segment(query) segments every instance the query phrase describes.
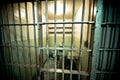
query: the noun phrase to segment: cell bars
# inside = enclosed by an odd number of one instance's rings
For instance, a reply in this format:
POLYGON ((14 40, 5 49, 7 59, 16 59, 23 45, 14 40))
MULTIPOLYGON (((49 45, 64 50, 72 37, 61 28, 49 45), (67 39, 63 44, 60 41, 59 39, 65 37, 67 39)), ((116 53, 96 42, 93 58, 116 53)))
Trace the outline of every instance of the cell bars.
POLYGON ((91 68, 91 56, 93 47, 94 31, 95 18, 96 10, 96 1, 94 0, 53 0, 40 1, 42 0, 38 1, 24 2, 11 3, 1 4, 0 9, 0 43, 0 68, 3 79, 8 80, 6 79, 13 80, 70 80, 77 79, 75 80, 89 79, 91 68))
POLYGON ((98 8, 99 6, 98 10, 99 10, 97 15, 96 18, 96 27, 94 40, 95 42, 93 52, 93 56, 94 56, 92 60, 93 60, 92 63, 93 63, 92 68, 92 74, 94 75, 91 75, 91 80, 107 80, 120 79, 119 74, 120 76, 120 68, 119 70, 120 65, 119 62, 120 64, 120 53, 119 55, 120 51, 120 23, 119 25, 120 21, 119 19, 120 17, 120 9, 119 11, 120 6, 116 3, 118 2, 114 2, 110 0, 108 3, 107 0, 105 1, 98 1, 98 8))

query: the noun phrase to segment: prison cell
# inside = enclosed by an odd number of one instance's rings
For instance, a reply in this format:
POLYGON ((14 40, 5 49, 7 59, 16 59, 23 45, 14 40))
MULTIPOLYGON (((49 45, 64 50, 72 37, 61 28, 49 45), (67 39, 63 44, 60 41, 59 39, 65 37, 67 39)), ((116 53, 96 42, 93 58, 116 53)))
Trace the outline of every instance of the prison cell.
POLYGON ((3 2, 0 6, 0 70, 3 80, 8 80, 6 79, 15 80, 90 80, 112 80, 115 78, 119 79, 120 71, 119 66, 120 58, 119 60, 120 55, 119 53, 120 49, 119 36, 120 38, 119 17, 119 3, 106 0, 105 1, 99 0, 38 0, 36 1, 32 0, 24 1, 13 1, 3 2))

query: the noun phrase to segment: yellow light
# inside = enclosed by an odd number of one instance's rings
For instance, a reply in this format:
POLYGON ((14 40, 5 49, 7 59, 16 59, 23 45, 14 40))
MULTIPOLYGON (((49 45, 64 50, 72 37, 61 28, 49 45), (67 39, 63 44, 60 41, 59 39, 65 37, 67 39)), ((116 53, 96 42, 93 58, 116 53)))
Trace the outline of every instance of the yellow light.
MULTIPOLYGON (((62 15, 63 13, 63 3, 62 3, 59 1, 57 1, 56 10, 57 15, 62 15)), ((49 8, 49 10, 50 10, 53 15, 54 13, 54 5, 52 3, 49 8)), ((66 13, 70 12, 69 11, 69 7, 66 6, 66 13)))
POLYGON ((20 13, 20 17, 18 12, 18 11, 15 13, 17 17, 19 17, 24 18, 25 16, 25 12, 21 11, 20 13))

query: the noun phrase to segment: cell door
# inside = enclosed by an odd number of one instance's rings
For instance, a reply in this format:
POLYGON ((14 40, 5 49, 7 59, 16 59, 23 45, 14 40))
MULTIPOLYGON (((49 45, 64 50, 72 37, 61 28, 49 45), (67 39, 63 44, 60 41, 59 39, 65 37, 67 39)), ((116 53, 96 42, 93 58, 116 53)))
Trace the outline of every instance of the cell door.
POLYGON ((103 0, 99 0, 97 4, 98 11, 97 12, 96 21, 96 25, 94 41, 94 47, 93 52, 92 65, 91 80, 111 80, 115 79, 118 80, 120 79, 119 74, 120 76, 120 68, 119 70, 120 64, 119 64, 120 62, 120 40, 119 42, 120 38, 120 27, 119 23, 120 21, 119 19, 120 15, 120 11, 119 9, 120 7, 117 1, 113 2, 115 1, 109 0, 110 1, 106 0, 105 1, 103 0))
POLYGON ((16 2, 10 2, 2 4, 0 8, 0 29, 1 33, 0 38, 1 38, 0 42, 1 46, 0 62, 0 66, 3 78, 3 79, 18 80, 86 80, 90 78, 92 53, 94 37, 95 22, 96 14, 96 1, 94 0, 39 0, 35 1, 21 2, 14 1, 16 2))
POLYGON ((39 19, 38 24, 41 31, 41 26, 42 28, 42 34, 43 48, 45 49, 40 49, 44 52, 42 53, 43 57, 42 64, 40 69, 41 79, 50 80, 68 80, 79 79, 77 80, 84 79, 88 79, 90 74, 90 64, 91 60, 92 44, 94 28, 95 17, 96 3, 95 1, 75 0, 59 0, 55 1, 48 0, 44 1, 38 1, 38 6, 41 7, 37 10, 43 14, 39 15, 38 13, 38 21, 39 19))

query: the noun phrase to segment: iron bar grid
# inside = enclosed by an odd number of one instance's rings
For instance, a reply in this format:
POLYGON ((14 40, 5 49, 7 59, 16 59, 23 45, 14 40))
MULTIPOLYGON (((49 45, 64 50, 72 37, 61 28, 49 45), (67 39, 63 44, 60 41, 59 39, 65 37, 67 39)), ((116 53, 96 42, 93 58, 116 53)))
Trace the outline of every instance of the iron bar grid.
MULTIPOLYGON (((15 29, 13 30, 15 34, 13 35, 14 37, 15 44, 13 45, 12 46, 11 42, 5 42, 2 44, 0 46, 4 48, 15 48, 16 46, 17 51, 15 51, 19 54, 20 54, 18 49, 20 48, 22 49, 21 54, 22 54, 23 64, 19 64, 20 62, 19 60, 18 63, 12 63, 6 64, 5 62, 5 65, 19 66, 23 66, 24 67, 25 75, 24 75, 27 80, 27 69, 29 66, 30 72, 30 76, 28 77, 32 78, 32 73, 33 75, 32 68, 33 67, 37 68, 36 69, 36 77, 40 76, 41 78, 41 74, 42 73, 38 74, 37 73, 38 70, 47 72, 47 80, 51 79, 50 78, 50 72, 54 72, 55 73, 54 76, 55 80, 58 80, 57 75, 59 74, 57 73, 62 73, 62 80, 64 80, 65 76, 65 74, 70 74, 70 80, 72 80, 73 76, 73 74, 78 74, 80 80, 80 75, 90 76, 89 75, 89 74, 83 71, 83 72, 80 70, 74 71, 73 68, 73 59, 74 51, 79 50, 81 55, 82 51, 86 51, 88 53, 93 51, 90 49, 82 49, 82 47, 78 48, 74 48, 74 36, 75 38, 74 30, 75 24, 80 24, 83 26, 77 26, 82 28, 81 36, 83 36, 83 31, 82 31, 84 26, 83 25, 85 24, 90 25, 95 24, 95 21, 84 21, 83 17, 84 18, 85 16, 84 17, 85 1, 84 3, 83 8, 83 12, 82 15, 84 16, 80 19, 83 20, 79 22, 75 22, 74 18, 75 14, 75 0, 73 0, 73 2, 72 7, 73 5, 72 21, 70 22, 65 22, 66 12, 66 5, 67 1, 65 0, 63 0, 64 4, 63 15, 63 22, 57 22, 57 2, 58 1, 54 0, 54 6, 56 6, 54 9, 54 22, 49 22, 48 19, 48 0, 45 1, 46 12, 45 14, 46 18, 45 22, 43 22, 40 20, 41 16, 41 13, 39 16, 39 12, 41 12, 40 7, 41 7, 41 3, 39 4, 40 1, 38 0, 36 0, 37 8, 36 14, 35 14, 34 5, 35 6, 34 2, 32 2, 32 8, 33 19, 33 23, 29 23, 28 15, 29 13, 27 9, 28 8, 27 4, 28 6, 27 2, 24 2, 22 7, 24 7, 25 15, 25 19, 26 23, 22 23, 22 13, 21 7, 22 3, 19 3, 17 4, 18 8, 18 23, 15 23, 14 16, 15 16, 14 13, 16 11, 12 10, 13 23, 12 24, 10 23, 0 24, 1 28, 0 26, 1 31, 4 28, 8 27, 8 28, 12 27, 15 29), (57 51, 60 50, 62 50, 62 69, 59 71, 57 68, 57 61, 58 63, 57 57, 55 57, 54 64, 54 69, 51 70, 50 66, 49 51, 49 50, 53 50, 55 51, 55 55, 57 55, 57 51), (72 24, 71 43, 70 41, 71 47, 69 48, 70 47, 65 47, 65 39, 66 35, 65 31, 66 27, 65 29, 66 24, 72 24), (38 60, 38 56, 40 56, 40 55, 37 50, 41 51, 40 52, 44 50, 45 52, 46 50, 47 58, 47 69, 42 70, 42 67, 39 66, 41 65, 39 61, 36 60, 38 60), (63 31, 62 48, 57 47, 57 34, 58 36, 57 29, 57 24, 62 24, 63 26, 63 31), (54 45, 53 47, 49 47, 49 40, 48 25, 50 24, 54 24, 54 45), (65 51, 68 50, 71 52, 70 65, 70 69, 68 70, 65 69, 65 51), (41 34, 40 32, 42 28, 45 24, 46 30, 46 43, 45 47, 41 46, 41 34), (30 35, 31 35, 29 31, 31 25, 32 27, 33 25, 34 39, 34 46, 31 46, 30 43, 30 35), (35 48, 35 57, 36 59, 35 64, 32 64, 32 57, 31 55, 32 53, 30 49, 33 49, 31 48, 35 48), (19 45, 18 44, 17 35, 16 28, 17 30, 17 26, 20 30, 20 41, 23 43, 19 45), (24 39, 23 28, 24 30, 23 26, 25 26, 26 30, 25 28, 26 33, 27 45, 24 44, 24 39), (28 50, 27 54, 29 62, 29 65, 27 62, 25 50, 26 47, 28 50), (35 23, 35 15, 36 15, 37 15, 37 20, 35 23), (36 25, 38 29, 38 34, 36 34, 37 30, 36 29, 36 25), (40 45, 37 45, 37 37, 38 39, 38 44, 40 45)), ((81 47, 82 45, 82 40, 81 38, 80 45, 81 47)), ((18 54, 18 61, 20 56, 18 54)), ((3 32, 4 34, 4 31, 3 32)), ((22 76, 21 77, 22 79, 22 76)))

